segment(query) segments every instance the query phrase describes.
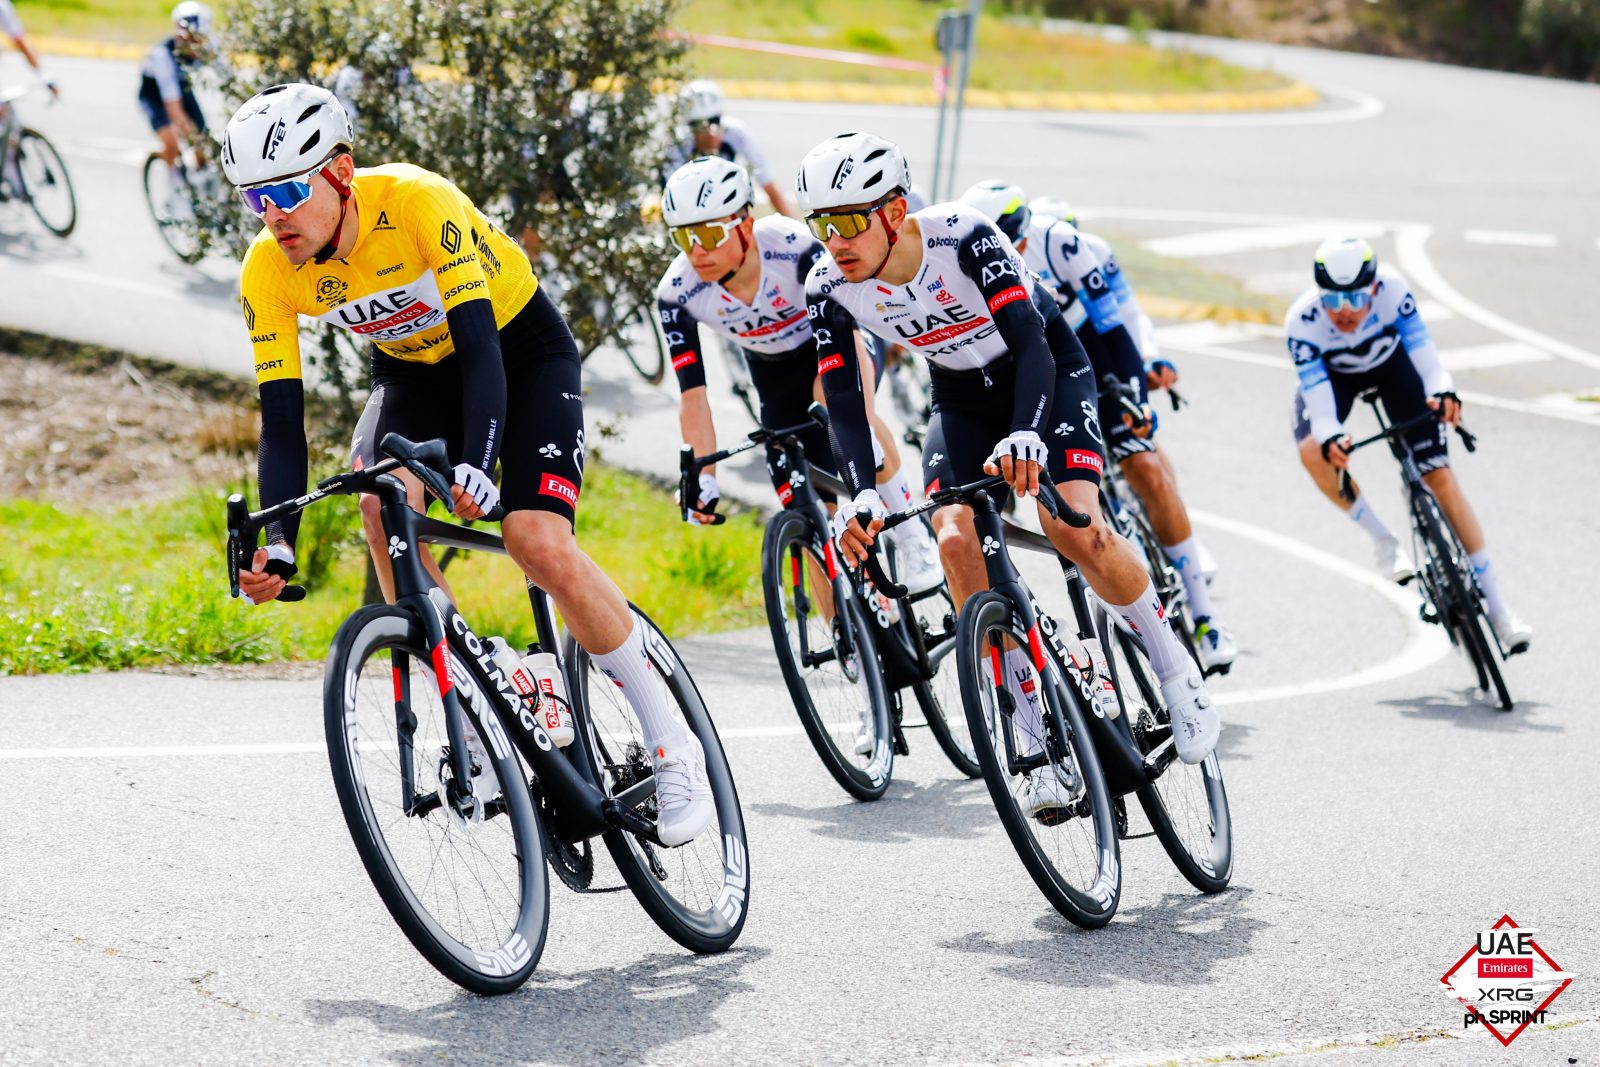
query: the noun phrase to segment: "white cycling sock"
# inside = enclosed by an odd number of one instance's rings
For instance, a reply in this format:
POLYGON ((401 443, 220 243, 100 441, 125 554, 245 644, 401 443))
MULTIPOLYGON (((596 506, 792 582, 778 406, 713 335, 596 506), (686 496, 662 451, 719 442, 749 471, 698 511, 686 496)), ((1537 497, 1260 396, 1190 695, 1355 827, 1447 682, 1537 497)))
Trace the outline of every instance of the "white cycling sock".
POLYGON ((889 512, 896 513, 906 510, 912 506, 913 500, 909 484, 903 466, 895 474, 880 482, 878 487, 882 498, 889 512))
POLYGON ((1184 541, 1174 545, 1164 546, 1167 555, 1177 569, 1186 589, 1193 614, 1197 620, 1211 618, 1212 608, 1201 562, 1201 553, 1198 540, 1192 536, 1184 541))
POLYGON ((621 690, 642 724, 645 743, 654 754, 658 748, 685 744, 691 733, 677 706, 668 700, 663 686, 657 678, 644 646, 643 623, 630 612, 633 625, 628 637, 619 648, 604 654, 591 653, 591 659, 621 690))
POLYGON ((1369 506, 1363 493, 1358 495, 1347 514, 1355 522, 1376 542, 1382 543, 1396 540, 1393 534, 1373 509, 1369 506))
POLYGON ((1002 657, 1002 668, 1005 674, 1005 684, 1016 704, 1014 724, 1020 756, 1028 756, 1039 752, 1044 746, 1043 704, 1038 675, 1034 668, 1030 654, 1026 649, 1016 648, 1005 652, 1002 657))
POLYGON ((1153 585, 1148 580, 1144 590, 1136 601, 1127 605, 1110 605, 1143 640, 1148 658, 1162 684, 1182 674, 1192 666, 1193 662, 1167 620, 1164 607, 1155 593, 1153 585))
POLYGON ((1507 608, 1499 588, 1497 574, 1487 549, 1483 549, 1478 552, 1470 554, 1469 559, 1473 567, 1478 585, 1483 594, 1486 604, 1491 615, 1503 614, 1507 608))

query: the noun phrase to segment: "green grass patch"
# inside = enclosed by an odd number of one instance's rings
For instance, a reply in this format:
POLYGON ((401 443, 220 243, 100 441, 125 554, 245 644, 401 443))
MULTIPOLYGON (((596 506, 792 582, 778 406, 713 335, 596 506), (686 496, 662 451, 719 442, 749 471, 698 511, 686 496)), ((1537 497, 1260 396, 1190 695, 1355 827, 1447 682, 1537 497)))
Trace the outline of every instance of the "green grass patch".
POLYGON ((29 35, 65 36, 112 42, 154 43, 170 33, 169 15, 175 0, 14 0, 18 15, 29 35))
MULTIPOLYGON (((253 663, 322 657, 338 625, 360 602, 366 565, 354 498, 332 498, 306 511, 299 540, 301 570, 311 595, 299 604, 252 608, 228 597, 224 557, 224 499, 237 486, 195 491, 165 503, 109 512, 82 512, 31 501, 0 502, 0 675, 136 668, 165 664, 253 663)), ((738 515, 711 531, 682 524, 667 492, 636 476, 594 464, 586 474, 579 531, 582 546, 673 637, 759 623, 762 617, 759 568, 762 522, 755 514, 738 515)), ((501 633, 514 643, 531 639, 530 615, 520 573, 510 561, 494 554, 471 553, 454 561, 446 572, 463 610, 481 633, 501 633)))
MULTIPOLYGON (((1235 91, 1282 87, 1286 80, 1270 72, 1237 67, 1205 56, 1079 36, 1047 33, 1033 20, 987 15, 981 16, 970 86, 981 89, 1118 92, 1235 91)), ((878 0, 865 8, 856 0, 689 0, 675 24, 681 30, 897 57, 937 65, 943 60, 933 41, 938 9, 922 0, 878 0)), ((704 46, 689 53, 689 64, 697 75, 730 79, 929 85, 927 74, 704 46)))
POLYGON ((1278 321, 1286 311, 1288 300, 1260 293, 1247 287, 1238 278, 1205 269, 1188 260, 1165 257, 1146 250, 1137 238, 1100 229, 1090 220, 1091 229, 1104 235, 1114 248, 1117 261, 1137 294, 1149 293, 1182 300, 1264 311, 1278 321))

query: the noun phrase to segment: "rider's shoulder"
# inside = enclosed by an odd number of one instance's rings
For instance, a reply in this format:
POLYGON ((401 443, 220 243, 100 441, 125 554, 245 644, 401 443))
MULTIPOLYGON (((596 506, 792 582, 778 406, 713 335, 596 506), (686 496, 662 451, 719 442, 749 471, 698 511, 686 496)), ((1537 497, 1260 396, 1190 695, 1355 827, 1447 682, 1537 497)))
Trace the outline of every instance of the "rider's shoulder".
POLYGON ((1374 299, 1375 309, 1379 315, 1385 318, 1409 315, 1416 310, 1415 300, 1408 280, 1398 271, 1386 265, 1380 265, 1377 274, 1378 289, 1374 299))
POLYGON ((354 181, 356 187, 368 203, 381 203, 387 207, 402 209, 412 205, 423 206, 442 197, 453 200, 464 195, 450 180, 437 173, 413 164, 401 162, 390 162, 357 169, 354 181))
POLYGON ((670 304, 686 304, 686 298, 697 277, 689 263, 687 255, 680 251, 666 269, 656 287, 656 294, 658 301, 670 304))
POLYGON ((1319 290, 1314 285, 1301 293, 1290 305, 1285 315, 1284 324, 1286 332, 1292 334, 1309 330, 1317 326, 1323 319, 1319 290))
POLYGON ((830 255, 825 254, 818 257, 805 278, 805 286, 808 297, 826 297, 841 287, 849 284, 830 255))

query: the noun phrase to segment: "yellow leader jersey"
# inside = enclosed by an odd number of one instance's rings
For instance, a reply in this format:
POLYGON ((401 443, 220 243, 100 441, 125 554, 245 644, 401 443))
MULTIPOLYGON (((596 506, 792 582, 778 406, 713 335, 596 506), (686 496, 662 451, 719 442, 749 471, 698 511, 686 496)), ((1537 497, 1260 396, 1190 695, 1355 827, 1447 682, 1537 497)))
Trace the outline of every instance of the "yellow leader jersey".
POLYGON ((247 250, 242 269, 239 297, 254 351, 258 383, 302 377, 297 316, 306 315, 349 331, 397 359, 433 364, 454 352, 445 312, 464 301, 487 298, 492 302, 497 327, 503 328, 530 300, 538 283, 521 248, 488 220, 458 188, 441 176, 410 164, 396 163, 358 170, 352 184, 352 203, 359 222, 356 241, 347 259, 290 265, 265 227, 247 250))

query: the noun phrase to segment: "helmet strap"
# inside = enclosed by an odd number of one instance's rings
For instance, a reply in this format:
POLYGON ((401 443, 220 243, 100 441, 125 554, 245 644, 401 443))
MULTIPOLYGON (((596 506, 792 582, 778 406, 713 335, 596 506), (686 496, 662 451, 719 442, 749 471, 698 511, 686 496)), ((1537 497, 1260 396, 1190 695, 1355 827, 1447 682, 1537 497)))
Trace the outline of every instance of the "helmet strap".
POLYGON ((892 255, 897 239, 897 234, 889 225, 884 210, 884 206, 879 206, 874 212, 883 224, 888 240, 888 245, 885 255, 878 266, 869 277, 876 279, 887 264, 889 259, 892 255))
POLYGON ((741 244, 741 258, 738 264, 718 280, 718 285, 724 286, 737 275, 738 271, 743 267, 748 258, 749 251, 751 246, 743 231, 741 218, 740 227, 735 231, 741 244))
POLYGON ((341 238, 352 187, 341 181, 329 166, 324 166, 320 173, 340 197, 340 210, 337 223, 330 239, 314 257, 314 262, 319 265, 325 263, 334 256, 341 238))

